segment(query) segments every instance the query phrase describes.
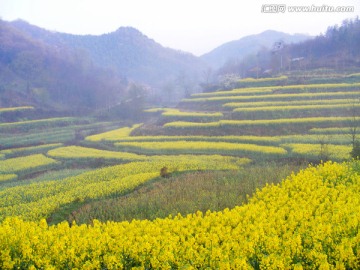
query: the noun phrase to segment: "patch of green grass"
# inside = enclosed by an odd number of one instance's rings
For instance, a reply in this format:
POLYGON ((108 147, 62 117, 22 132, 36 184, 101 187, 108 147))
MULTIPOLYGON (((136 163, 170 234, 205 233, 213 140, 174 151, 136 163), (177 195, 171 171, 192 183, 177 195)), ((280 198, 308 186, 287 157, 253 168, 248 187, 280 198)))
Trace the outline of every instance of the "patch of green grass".
POLYGON ((78 175, 87 171, 92 170, 90 169, 80 169, 76 168, 74 169, 50 170, 39 174, 35 176, 32 178, 27 178, 24 180, 18 180, 14 181, 14 180, 6 182, 2 182, 0 185, 0 191, 4 189, 16 186, 28 185, 33 183, 49 181, 50 180, 60 180, 69 177, 78 175))
POLYGON ((88 169, 80 168, 82 169, 76 168, 73 169, 68 169, 49 171, 34 178, 28 181, 32 181, 27 183, 27 184, 37 182, 39 182, 51 180, 59 180, 74 176, 79 175, 87 171, 91 170, 92 169, 88 169))
POLYGON ((149 219, 162 218, 180 213, 184 215, 198 211, 206 212, 207 210, 218 211, 228 208, 232 208, 247 202, 247 196, 253 194, 257 188, 261 188, 267 183, 277 183, 287 176, 305 166, 305 165, 266 163, 265 164, 251 165, 237 171, 194 172, 171 176, 144 186, 129 194, 121 197, 94 202, 86 204, 70 214, 68 218, 70 222, 74 220, 78 223, 91 223, 94 218, 103 221, 111 220, 116 221, 120 221, 136 219, 149 219))
POLYGON ((95 122, 97 123, 85 124, 81 124, 71 125, 59 127, 46 127, 39 129, 31 128, 28 130, 19 131, 11 133, 11 135, 5 133, 0 135, 0 145, 4 148, 11 148, 28 146, 32 146, 42 144, 60 143, 71 142, 75 140, 81 140, 86 136, 95 133, 106 131, 117 127, 121 124, 114 122, 95 122))
POLYGON ((61 128, 54 128, 50 130, 31 132, 12 133, 10 137, 9 134, 4 134, 0 135, 0 145, 5 148, 11 148, 29 146, 40 144, 62 143, 68 141, 75 140, 75 134, 74 130, 63 129, 61 128))
POLYGON ((288 118, 293 118, 316 117, 320 117, 324 115, 339 116, 347 116, 351 115, 352 111, 360 109, 360 104, 355 104, 351 106, 348 104, 324 104, 320 105, 318 104, 316 105, 307 105, 285 106, 275 106, 261 107, 239 108, 235 108, 232 115, 233 119, 265 119, 288 118))
POLYGON ((336 145, 324 143, 325 144, 318 144, 295 143, 291 144, 283 144, 282 146, 289 150, 290 155, 297 156, 301 156, 307 159, 328 161, 326 160, 342 161, 347 160, 351 158, 350 153, 352 149, 352 145, 336 145))
POLYGON ((34 107, 32 106, 21 106, 17 107, 12 107, 4 108, 0 108, 0 114, 4 113, 13 112, 25 111, 30 110, 34 110, 34 107))
POLYGON ((25 121, 21 121, 9 123, 0 123, 0 131, 8 133, 22 131, 26 131, 32 129, 37 129, 64 126, 75 124, 87 123, 89 121, 88 119, 84 119, 72 117, 60 117, 56 118, 52 118, 32 120, 25 121))
POLYGON ((0 151, 0 153, 6 156, 6 158, 8 158, 20 156, 29 155, 41 153, 45 153, 49 150, 54 148, 62 146, 62 143, 57 143, 53 144, 47 144, 34 146, 28 147, 14 148, 0 151))

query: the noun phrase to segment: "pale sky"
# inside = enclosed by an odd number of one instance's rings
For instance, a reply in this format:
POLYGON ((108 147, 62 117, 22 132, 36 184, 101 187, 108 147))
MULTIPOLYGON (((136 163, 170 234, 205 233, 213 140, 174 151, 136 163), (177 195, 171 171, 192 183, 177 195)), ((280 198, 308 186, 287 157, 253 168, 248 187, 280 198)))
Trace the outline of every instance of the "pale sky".
POLYGON ((291 33, 299 33, 315 35, 325 32, 328 26, 341 23, 344 19, 353 18, 360 15, 360 0, 250 0, 246 1, 238 0, 0 0, 0 18, 9 21, 17 19, 22 19, 32 24, 54 31, 76 34, 90 34, 97 35, 111 32, 122 26, 131 26, 136 28, 144 34, 164 46, 189 52, 199 56, 226 42, 239 39, 244 36, 259 33, 269 29, 291 33), (355 9, 351 12, 289 12, 289 6, 315 6, 319 7, 325 5, 332 7, 349 6, 355 9), (284 12, 272 13, 264 13, 261 9, 271 10, 270 4, 278 5, 283 4, 287 5, 284 12))

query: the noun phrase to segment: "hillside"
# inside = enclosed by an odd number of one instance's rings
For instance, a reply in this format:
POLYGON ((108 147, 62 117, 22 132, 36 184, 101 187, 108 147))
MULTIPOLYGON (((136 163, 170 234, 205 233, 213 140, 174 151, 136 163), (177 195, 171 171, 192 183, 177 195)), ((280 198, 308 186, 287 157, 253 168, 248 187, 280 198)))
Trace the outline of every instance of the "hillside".
POLYGON ((275 42, 282 41, 286 44, 296 43, 312 38, 311 36, 300 34, 295 34, 293 35, 285 33, 272 30, 268 30, 258 34, 254 35, 246 36, 238 40, 231 41, 224 44, 201 56, 201 59, 210 65, 212 68, 217 69, 223 66, 226 62, 231 61, 235 61, 240 60, 250 54, 254 54, 263 48, 267 49, 271 49, 275 42))
MULTIPOLYGON (((360 52, 359 48, 360 40, 360 20, 358 16, 356 18, 343 21, 341 25, 336 25, 328 27, 328 28, 324 35, 320 35, 311 40, 309 40, 286 47, 282 53, 284 57, 293 60, 293 66, 302 66, 310 69, 322 67, 330 67, 339 70, 344 70, 352 68, 360 68, 360 52), (303 59, 300 61, 294 61, 294 59, 303 59)), ((286 63, 288 67, 290 63, 286 63)))
POLYGON ((25 32, 13 27, 10 23, 0 20, 0 107, 6 107, 28 105, 35 106, 44 110, 74 111, 78 112, 92 108, 93 109, 104 106, 108 106, 116 102, 123 86, 121 81, 110 72, 101 68, 95 67, 87 57, 82 55, 77 51, 72 50, 65 46, 56 46, 31 37, 25 32))
MULTIPOLYGON (((358 70, 360 66, 360 55, 358 47, 360 40, 360 20, 356 18, 343 21, 341 25, 330 26, 325 33, 309 39, 293 44, 286 44, 276 50, 264 48, 245 57, 238 61, 233 60, 226 63, 218 72, 218 75, 235 74, 239 77, 254 77, 252 78, 274 76, 277 74, 284 74, 296 71, 300 74, 309 73, 311 78, 311 72, 306 72, 307 70, 320 69, 328 69, 332 74, 332 69, 339 73, 350 72, 358 70)), ((307 78, 299 76, 297 81, 303 83, 307 78)), ((337 78, 332 76, 331 80, 337 83, 337 78)), ((325 78, 324 82, 329 82, 329 78, 325 78)))
POLYGON ((65 45, 70 48, 79 50, 88 56, 97 66, 114 69, 121 76, 134 81, 148 84, 152 86, 158 86, 167 81, 173 80, 183 74, 185 74, 195 80, 206 66, 201 60, 189 53, 166 48, 146 36, 136 29, 131 27, 121 27, 113 32, 97 36, 93 35, 75 35, 53 32, 45 30, 22 21, 18 20, 11 23, 14 27, 25 32, 32 37, 51 45, 60 46, 65 45))

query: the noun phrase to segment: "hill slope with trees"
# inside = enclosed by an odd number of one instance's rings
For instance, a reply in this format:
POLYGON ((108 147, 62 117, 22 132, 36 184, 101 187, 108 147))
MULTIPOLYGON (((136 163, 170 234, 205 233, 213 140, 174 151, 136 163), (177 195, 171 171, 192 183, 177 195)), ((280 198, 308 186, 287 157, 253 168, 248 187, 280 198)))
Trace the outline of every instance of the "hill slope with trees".
POLYGON ((295 34, 293 35, 277 31, 272 30, 268 30, 258 34, 246 36, 238 40, 231 41, 224 44, 201 56, 201 59, 208 63, 211 67, 215 69, 219 68, 228 62, 233 62, 241 59, 250 54, 253 54, 262 49, 270 49, 275 42, 282 41, 289 44, 301 42, 308 39, 312 38, 311 36, 300 34, 295 34))
POLYGON ((340 25, 330 26, 325 33, 301 42, 290 44, 284 41, 279 48, 272 46, 269 48, 264 48, 254 51, 240 59, 233 58, 222 66, 218 71, 218 75, 235 74, 242 78, 247 77, 268 77, 280 73, 297 70, 303 71, 320 68, 333 69, 339 71, 358 69, 360 66, 360 52, 359 48, 360 40, 360 21, 358 17, 357 18, 346 20, 340 25))
POLYGON ((109 71, 102 68, 99 68, 92 64, 91 60, 77 51, 69 49, 65 46, 58 46, 47 44, 37 39, 33 38, 4 21, 0 21, 0 106, 4 107, 8 106, 29 105, 40 106, 44 109, 74 111, 81 111, 86 109, 107 106, 113 103, 121 93, 123 84, 119 78, 109 71))
POLYGON ((66 45, 68 47, 80 51, 86 55, 98 66, 112 69, 129 80, 140 82, 153 86, 159 86, 164 81, 176 78, 181 74, 185 73, 189 76, 196 77, 205 68, 205 64, 198 58, 192 54, 164 47, 146 36, 136 29, 132 27, 121 27, 113 32, 100 35, 75 35, 48 31, 19 20, 10 23, 17 28, 26 32, 32 37, 41 40, 46 43, 58 46, 66 45))

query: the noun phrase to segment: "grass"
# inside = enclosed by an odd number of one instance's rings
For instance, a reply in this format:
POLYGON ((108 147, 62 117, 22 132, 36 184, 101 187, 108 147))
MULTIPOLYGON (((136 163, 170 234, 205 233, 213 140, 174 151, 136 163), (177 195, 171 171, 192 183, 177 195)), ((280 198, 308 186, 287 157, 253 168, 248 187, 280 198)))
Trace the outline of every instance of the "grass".
POLYGON ((120 124, 109 122, 96 122, 98 123, 85 124, 81 124, 71 125, 59 127, 50 127, 39 129, 31 128, 31 127, 27 130, 18 131, 11 133, 10 137, 8 133, 0 134, 0 145, 5 148, 12 148, 19 147, 32 146, 42 144, 63 143, 70 142, 76 140, 81 140, 85 136, 104 130, 112 129, 120 124))
POLYGON ((173 121, 175 122, 170 122, 163 125, 163 127, 168 128, 181 128, 179 129, 188 128, 192 128, 196 129, 203 128, 215 128, 220 127, 220 121, 214 122, 203 123, 199 123, 183 121, 173 121))
POLYGON ((40 144, 62 143, 68 141, 75 140, 75 131, 72 129, 56 128, 52 128, 54 129, 48 130, 36 131, 36 130, 29 132, 14 133, 9 136, 9 134, 0 134, 0 145, 6 148, 11 148, 29 146, 40 144))
POLYGON ((347 145, 352 142, 350 136, 347 136, 343 134, 337 134, 333 133, 335 134, 300 134, 296 135, 278 136, 273 137, 276 138, 282 143, 299 143, 314 144, 318 144, 321 142, 337 145, 347 145))
POLYGON ((287 154, 287 151, 280 147, 272 146, 264 146, 253 144, 246 144, 223 142, 192 141, 175 141, 171 142, 119 142, 114 144, 123 151, 126 151, 144 154, 153 154, 164 155, 169 154, 173 155, 180 154, 219 154, 223 155, 246 156, 253 157, 253 155, 258 156, 282 156, 287 154))
POLYGON ((349 160, 351 157, 350 153, 352 149, 352 145, 336 145, 324 143, 325 144, 283 144, 282 147, 289 149, 290 155, 303 157, 309 160, 321 160, 325 161, 330 160, 338 161, 349 160))
POLYGON ((258 88, 243 88, 235 89, 227 91, 223 91, 209 92, 192 94, 191 97, 195 98, 198 97, 208 97, 227 96, 250 95, 250 94, 254 95, 255 94, 263 94, 267 93, 269 94, 273 93, 272 88, 273 87, 262 87, 258 88))
POLYGON ((348 112, 353 108, 360 108, 360 104, 355 104, 349 108, 349 106, 344 106, 344 104, 317 104, 315 105, 304 105, 282 106, 269 106, 263 107, 241 108, 237 108, 232 111, 237 112, 266 112, 268 113, 274 111, 281 111, 285 112, 294 111, 312 110, 333 109, 339 109, 339 108, 348 110, 348 112))
POLYGON ((131 134, 131 132, 142 125, 143 124, 136 124, 131 127, 124 127, 114 130, 112 130, 102 133, 89 136, 86 137, 85 140, 94 142, 105 141, 115 141, 122 138, 127 137, 131 134))
POLYGON ((191 112, 181 111, 174 109, 172 110, 168 110, 162 113, 162 116, 164 119, 173 121, 176 120, 191 121, 200 122, 213 121, 217 121, 223 118, 223 114, 220 112, 212 112, 214 113, 208 112, 191 112))
MULTIPOLYGON (((76 168, 65 168, 67 169, 53 170, 48 170, 31 178, 26 178, 26 180, 10 181, 5 182, 1 183, 0 187, 0 191, 9 188, 17 186, 29 185, 35 183, 50 181, 54 180, 58 181, 68 177, 77 176, 90 170, 92 169, 76 168)), ((16 179, 15 174, 13 180, 17 180, 16 179)))
POLYGON ((245 120, 221 120, 217 122, 201 123, 196 123, 183 121, 179 121, 171 122, 164 124, 164 127, 170 129, 191 129, 212 128, 235 127, 244 127, 248 126, 255 127, 268 127, 266 128, 288 125, 294 126, 301 125, 313 128, 327 126, 335 124, 348 124, 353 121, 360 122, 360 119, 355 119, 355 121, 353 117, 307 117, 305 118, 291 118, 269 119, 245 120))
POLYGON ((309 105, 287 106, 272 106, 264 107, 242 108, 234 108, 232 115, 232 119, 270 119, 293 118, 300 118, 317 117, 321 117, 325 115, 332 116, 348 116, 360 109, 360 105, 354 105, 350 106, 345 104, 331 104, 327 105, 309 105))
POLYGON ((149 109, 145 109, 144 112, 151 113, 155 113, 166 112, 168 110, 172 110, 169 108, 151 108, 149 109))
POLYGON ((232 102, 246 102, 269 101, 280 101, 303 100, 328 99, 344 99, 359 98, 360 92, 358 91, 353 91, 351 92, 335 92, 327 93, 329 92, 311 93, 282 94, 253 95, 245 96, 225 96, 202 98, 195 98, 183 99, 182 102, 187 103, 193 103, 197 102, 204 103, 220 103, 220 104, 232 102))
POLYGON ((259 79, 251 78, 246 78, 239 80, 236 84, 237 87, 257 87, 261 86, 278 85, 285 84, 288 79, 288 77, 286 76, 278 76, 280 77, 266 78, 257 78, 259 79))
POLYGON ((67 147, 62 147, 50 150, 47 154, 51 157, 58 159, 68 159, 80 161, 84 162, 88 162, 91 160, 102 159, 111 161, 111 160, 120 162, 121 161, 138 161, 147 159, 145 156, 140 156, 135 154, 103 150, 92 148, 77 146, 65 146, 67 147))
POLYGON ((35 120, 23 121, 8 123, 0 123, 0 131, 9 133, 10 132, 26 131, 26 130, 43 128, 56 127, 70 125, 76 123, 80 124, 85 122, 89 120, 71 117, 58 117, 60 118, 55 118, 41 119, 35 120))
POLYGON ((237 96, 248 95, 246 96, 261 94, 278 94, 282 93, 283 94, 287 93, 288 94, 292 93, 294 94, 298 93, 315 92, 333 92, 347 90, 358 90, 360 86, 360 83, 340 83, 338 84, 318 84, 298 85, 274 86, 253 87, 247 88, 238 88, 231 90, 202 93, 193 94, 191 97, 193 98, 200 97, 208 97, 231 96, 237 96))
POLYGON ((269 136, 234 136, 228 135, 230 136, 131 136, 123 138, 118 140, 118 142, 155 142, 178 141, 196 141, 219 142, 224 142, 245 143, 251 143, 263 145, 272 145, 280 143, 280 139, 275 137, 269 136))
POLYGON ((34 110, 34 107, 32 106, 20 106, 18 107, 12 107, 4 108, 0 108, 0 114, 2 113, 15 112, 31 110, 34 110))
POLYGON ((56 143, 52 144, 47 144, 34 146, 28 147, 14 148, 0 151, 0 154, 2 154, 6 156, 6 158, 35 154, 42 153, 46 153, 48 150, 62 146, 62 143, 56 143))
POLYGON ((108 220, 119 221, 138 219, 151 219, 162 218, 180 213, 184 215, 195 212, 199 210, 205 213, 208 210, 218 211, 228 208, 232 208, 247 201, 247 196, 253 194, 255 190, 262 187, 267 183, 278 183, 292 172, 304 167, 304 165, 267 163, 266 164, 250 165, 238 171, 216 172, 195 172, 172 176, 169 178, 162 178, 157 181, 142 187, 130 194, 116 198, 99 201, 87 204, 72 212, 68 217, 68 222, 75 220, 78 224, 83 223, 91 224, 92 219, 98 219, 104 222, 108 220))
POLYGON ((349 135, 351 131, 354 127, 350 128, 352 127, 330 127, 328 128, 313 128, 309 130, 310 133, 317 134, 347 134, 349 135))
POLYGON ((271 102, 267 101, 261 102, 234 102, 222 104, 224 108, 254 108, 258 107, 279 106, 290 106, 311 105, 320 105, 341 104, 350 106, 354 104, 354 100, 352 99, 318 99, 320 100, 316 100, 284 101, 279 101, 271 102))
MULTIPOLYGON (((240 126, 238 127, 245 126, 269 126, 267 127, 282 125, 296 125, 317 126, 333 124, 340 123, 348 123, 354 119, 351 117, 308 117, 306 118, 286 118, 266 120, 261 119, 259 120, 223 120, 219 121, 221 126, 240 126)), ((356 119, 356 122, 360 122, 360 119, 356 119)))

